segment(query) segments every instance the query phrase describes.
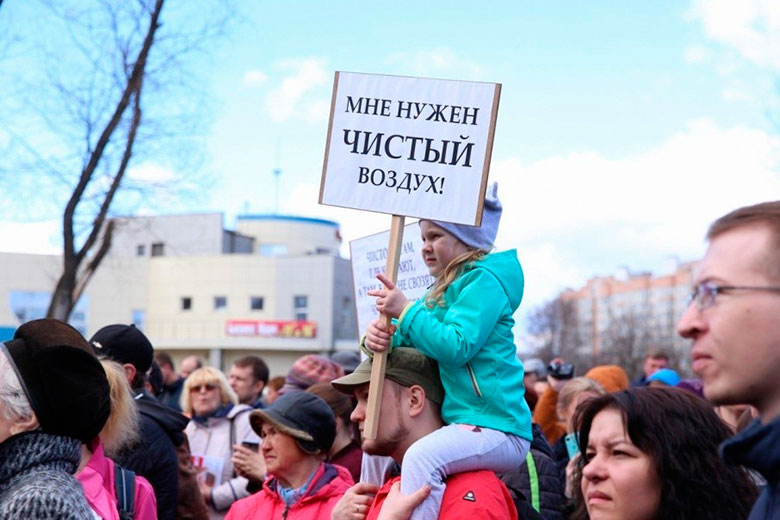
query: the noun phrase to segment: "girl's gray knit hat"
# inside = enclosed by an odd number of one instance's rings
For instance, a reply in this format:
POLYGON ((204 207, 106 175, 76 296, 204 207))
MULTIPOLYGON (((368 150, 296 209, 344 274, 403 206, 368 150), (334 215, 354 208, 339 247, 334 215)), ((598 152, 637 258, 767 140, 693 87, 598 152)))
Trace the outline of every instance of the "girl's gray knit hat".
POLYGON ((440 227, 454 236, 471 248, 489 251, 493 248, 502 211, 502 206, 497 195, 497 183, 492 183, 487 189, 483 209, 481 225, 479 227, 453 223, 430 220, 436 225, 440 227))

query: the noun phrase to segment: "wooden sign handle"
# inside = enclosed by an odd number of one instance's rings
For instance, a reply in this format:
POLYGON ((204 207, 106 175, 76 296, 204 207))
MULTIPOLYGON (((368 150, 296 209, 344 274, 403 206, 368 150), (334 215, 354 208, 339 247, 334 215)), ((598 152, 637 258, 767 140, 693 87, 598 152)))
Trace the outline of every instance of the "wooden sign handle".
MULTIPOLYGON (((363 437, 370 440, 376 439, 386 365, 388 351, 380 353, 375 353, 373 357, 366 416, 364 428, 363 437)), ((403 231, 405 217, 400 215, 393 215, 391 226, 386 263, 385 276, 395 284, 397 277, 400 255, 402 248, 403 231)), ((382 314, 382 319, 387 326, 392 325, 391 317, 382 314)))

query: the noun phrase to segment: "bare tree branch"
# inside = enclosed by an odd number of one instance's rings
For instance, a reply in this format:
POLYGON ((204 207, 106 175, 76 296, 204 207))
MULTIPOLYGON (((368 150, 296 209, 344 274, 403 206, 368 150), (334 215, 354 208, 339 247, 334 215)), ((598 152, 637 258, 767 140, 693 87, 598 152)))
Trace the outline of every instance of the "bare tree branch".
POLYGON ((80 266, 95 243, 103 230, 103 225, 110 206, 125 174, 132 152, 141 118, 141 93, 147 60, 154 41, 154 36, 160 25, 159 20, 164 0, 155 0, 154 7, 150 14, 149 24, 140 50, 134 62, 119 100, 89 156, 63 213, 63 271, 52 296, 47 315, 61 319, 67 319, 76 303, 78 297, 81 293, 110 246, 111 233, 103 234, 104 239, 97 253, 87 268, 80 273, 80 266), (93 222, 91 229, 81 248, 76 250, 76 234, 74 228, 74 221, 77 206, 83 201, 87 188, 94 177, 97 168, 103 158, 110 140, 115 133, 129 104, 134 99, 132 120, 129 128, 122 158, 93 222))

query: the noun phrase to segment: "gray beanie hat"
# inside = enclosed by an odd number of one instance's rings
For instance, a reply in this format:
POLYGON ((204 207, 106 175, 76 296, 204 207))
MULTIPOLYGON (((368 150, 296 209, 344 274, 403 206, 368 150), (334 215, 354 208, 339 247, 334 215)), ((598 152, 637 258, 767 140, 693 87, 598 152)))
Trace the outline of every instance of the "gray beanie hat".
POLYGON ((435 224, 454 236, 471 248, 489 251, 493 248, 502 211, 502 206, 497 195, 497 183, 493 183, 487 188, 483 208, 482 221, 479 227, 453 223, 430 220, 435 224))

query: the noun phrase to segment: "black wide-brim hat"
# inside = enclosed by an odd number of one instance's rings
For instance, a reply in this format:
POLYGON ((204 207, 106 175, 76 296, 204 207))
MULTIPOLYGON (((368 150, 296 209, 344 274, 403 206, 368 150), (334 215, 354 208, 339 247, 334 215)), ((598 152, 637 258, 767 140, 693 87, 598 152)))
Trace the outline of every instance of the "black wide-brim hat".
POLYGON ((98 435, 110 415, 110 388, 104 369, 84 337, 76 329, 57 319, 40 319, 27 322, 18 328, 13 339, 0 345, 0 349, 6 354, 18 378, 43 430, 48 433, 76 438, 86 443, 98 435))

